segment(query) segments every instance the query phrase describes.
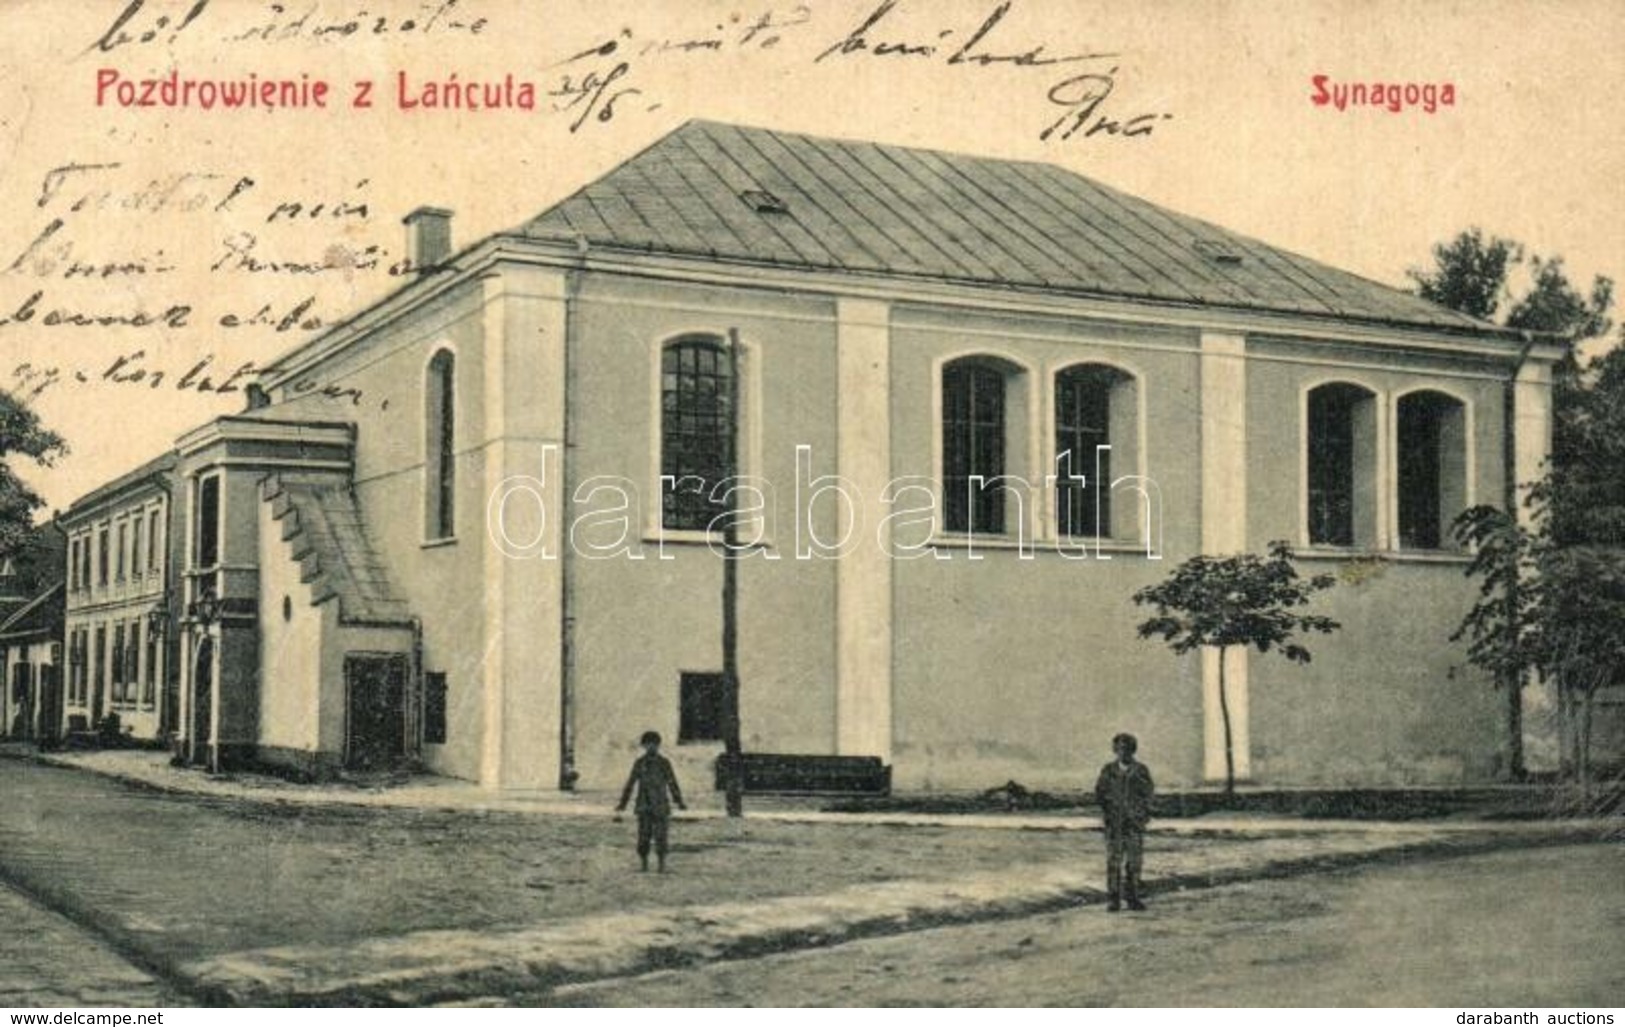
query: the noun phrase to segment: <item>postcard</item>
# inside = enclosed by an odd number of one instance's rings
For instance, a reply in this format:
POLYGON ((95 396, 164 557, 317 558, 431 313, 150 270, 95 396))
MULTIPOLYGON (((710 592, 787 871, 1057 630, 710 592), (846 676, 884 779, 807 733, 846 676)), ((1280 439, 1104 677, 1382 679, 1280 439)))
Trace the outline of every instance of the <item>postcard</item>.
MULTIPOLYGON (((1484 656, 1487 531, 1540 530, 1522 497, 1544 474, 1573 365, 1616 344, 1610 283, 1625 275, 1625 158, 1612 101, 1625 86, 1619 5, 1241 0, 606 0, 15 0, 0 9, 0 387, 8 396, 0 469, 0 644, 4 649, 0 899, 51 945, 0 974, 0 1000, 13 1005, 737 1005, 1446 1006, 1476 1018, 1558 1006, 1592 1024, 1619 998, 1618 777, 1625 725, 1618 680, 1564 688, 1484 656)), ((1604 569, 1594 623, 1612 623, 1604 569)))

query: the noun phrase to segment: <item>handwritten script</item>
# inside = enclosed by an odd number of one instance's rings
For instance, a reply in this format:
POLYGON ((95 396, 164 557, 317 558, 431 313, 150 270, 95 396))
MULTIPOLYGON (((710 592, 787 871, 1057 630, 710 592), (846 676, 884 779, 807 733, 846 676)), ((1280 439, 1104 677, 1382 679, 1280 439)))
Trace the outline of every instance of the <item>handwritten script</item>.
MULTIPOLYGON (((882 0, 860 23, 814 59, 820 62, 834 58, 862 57, 942 62, 948 66, 971 68, 1008 67, 1027 69, 1076 68, 1110 63, 1121 54, 1107 50, 1072 53, 1053 53, 1045 42, 999 45, 998 38, 1013 6, 1013 0, 998 3, 969 33, 958 27, 939 28, 921 35, 885 33, 899 0, 882 0)), ((1115 91, 1120 67, 1114 64, 1056 79, 1047 91, 1047 100, 1063 110, 1038 133, 1043 141, 1103 137, 1137 138, 1149 136, 1158 123, 1173 118, 1169 113, 1147 112, 1113 117, 1105 107, 1115 91)))

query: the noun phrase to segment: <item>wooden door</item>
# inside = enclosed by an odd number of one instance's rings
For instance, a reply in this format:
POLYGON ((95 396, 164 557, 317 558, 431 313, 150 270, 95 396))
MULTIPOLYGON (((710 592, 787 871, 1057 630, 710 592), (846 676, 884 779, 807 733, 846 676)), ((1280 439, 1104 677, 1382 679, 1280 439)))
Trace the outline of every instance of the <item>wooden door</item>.
POLYGON ((408 660, 401 654, 379 654, 375 655, 347 655, 345 659, 346 709, 346 742, 345 765, 351 769, 383 769, 396 765, 405 754, 405 698, 408 660))

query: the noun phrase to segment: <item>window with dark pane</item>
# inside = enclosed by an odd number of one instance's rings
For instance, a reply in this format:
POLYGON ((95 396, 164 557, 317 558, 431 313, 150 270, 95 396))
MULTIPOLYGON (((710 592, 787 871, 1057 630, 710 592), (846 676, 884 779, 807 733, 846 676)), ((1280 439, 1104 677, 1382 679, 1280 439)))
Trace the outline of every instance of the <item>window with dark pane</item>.
POLYGON ((1316 545, 1351 546, 1355 541, 1355 407, 1365 396, 1362 390, 1350 386, 1330 385, 1312 390, 1308 400, 1308 530, 1310 543, 1316 545))
POLYGON ((95 630, 89 664, 90 668, 90 699, 93 706, 99 708, 104 697, 106 681, 104 673, 104 663, 106 656, 107 631, 105 626, 98 626, 95 630))
POLYGON ((122 624, 114 625, 113 644, 110 666, 112 676, 111 691, 112 702, 123 703, 126 697, 125 673, 126 669, 125 650, 125 629, 122 624))
POLYGON ((1446 544, 1449 524, 1465 505, 1465 440, 1463 432, 1463 405, 1452 397, 1437 392, 1425 391, 1404 395, 1397 405, 1397 479, 1400 546, 1409 549, 1438 549, 1446 544))
POLYGON ((682 672, 680 678, 680 708, 678 742, 722 741, 724 712, 724 676, 718 673, 682 672))
POLYGON ((202 479, 199 486, 197 513, 197 568, 207 568, 215 566, 219 561, 219 546, 220 480, 218 476, 202 479))
POLYGON ((130 703, 136 703, 140 696, 140 658, 141 654, 140 643, 140 620, 132 620, 129 625, 125 653, 125 700, 130 703))
POLYGON ((1062 534, 1079 537, 1111 535, 1111 515, 1110 511, 1111 451, 1099 448, 1110 445, 1111 392, 1119 373, 1102 366, 1073 367, 1057 375, 1055 390, 1055 422, 1057 466, 1057 523, 1062 534))
POLYGON ((949 363, 942 371, 942 437, 945 522, 947 531, 997 534, 1004 532, 1004 493, 994 482, 1005 474, 1005 374, 1000 368, 971 359, 949 363))
POLYGON ((726 350, 716 340, 691 338, 665 346, 662 355, 662 406, 661 469, 663 480, 663 525, 670 530, 707 530, 728 507, 723 497, 713 497, 713 489, 729 475, 732 420, 729 409, 730 371, 726 350))
POLYGON ((150 707, 155 705, 157 682, 161 674, 157 633, 149 628, 145 634, 146 646, 146 675, 143 681, 141 699, 143 705, 150 707))
POLYGON ((455 357, 450 351, 441 350, 430 360, 425 381, 425 536, 432 540, 453 538, 455 531, 455 357))

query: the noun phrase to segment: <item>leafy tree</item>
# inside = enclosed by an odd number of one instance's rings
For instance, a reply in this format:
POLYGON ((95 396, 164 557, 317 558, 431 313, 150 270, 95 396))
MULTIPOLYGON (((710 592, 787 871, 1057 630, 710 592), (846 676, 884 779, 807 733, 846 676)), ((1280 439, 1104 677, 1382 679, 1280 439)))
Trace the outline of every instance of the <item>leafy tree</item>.
MULTIPOLYGON (((1567 582, 1559 578, 1540 588, 1538 576, 1588 562, 1563 556, 1553 547, 1581 542, 1619 546, 1625 537, 1625 358, 1616 350, 1583 370, 1575 354, 1580 343, 1609 332, 1614 282, 1598 275, 1585 293, 1569 281, 1562 257, 1528 259, 1531 274, 1528 289, 1511 303, 1504 324, 1569 343, 1569 352, 1555 369, 1553 388, 1554 427, 1551 459, 1543 482, 1532 483, 1526 500, 1541 511, 1539 537, 1522 530, 1511 515, 1482 508, 1464 512, 1455 525, 1456 538, 1475 553, 1468 574, 1481 578, 1480 597, 1451 639, 1469 641, 1469 661, 1489 672, 1507 695, 1508 769, 1515 781, 1523 776, 1521 684, 1526 673, 1565 665, 1582 674, 1576 656, 1558 660, 1557 623, 1547 623, 1567 582)), ((1472 229, 1434 248, 1435 268, 1430 272, 1410 272, 1422 296, 1474 316, 1491 319, 1510 295, 1508 273, 1525 258, 1522 245, 1472 229)), ((1514 483, 1509 483, 1507 506, 1517 504, 1514 483)))
POLYGON ((1467 657, 1470 663, 1489 673, 1507 696, 1507 773, 1512 780, 1523 780, 1525 773, 1521 684, 1525 673, 1534 664, 1530 633, 1533 618, 1532 595, 1523 583, 1532 575, 1534 537, 1508 512, 1496 507, 1482 505, 1465 510, 1452 525, 1457 543, 1474 555, 1465 573, 1481 579, 1479 597, 1451 636, 1451 641, 1468 640, 1467 657))
POLYGON ((1559 399, 1554 397, 1554 451, 1545 477, 1530 489, 1529 502, 1538 509, 1553 543, 1625 546, 1625 344, 1593 360, 1585 371, 1574 376, 1559 399))
MULTIPOLYGON (((1479 506, 1468 510, 1455 522, 1456 539, 1476 548, 1468 574, 1481 577, 1480 596, 1452 638, 1468 638, 1468 661, 1494 674, 1504 686, 1516 690, 1527 672, 1538 672, 1557 683, 1562 719, 1583 797, 1589 799, 1592 773, 1591 745, 1594 702, 1600 689, 1625 683, 1625 549, 1616 545, 1564 544, 1554 539, 1548 520, 1534 533, 1518 524, 1513 516, 1495 507, 1479 506)), ((1514 774, 1521 775, 1521 729, 1512 733, 1514 774)), ((1522 711, 1515 701, 1510 708, 1515 717, 1522 711)))
POLYGON ((29 539, 35 511, 44 506, 44 500, 17 476, 13 464, 13 456, 24 456, 45 467, 51 466, 56 458, 67 453, 66 443, 59 435, 43 427, 37 415, 18 398, 8 392, 0 391, 0 554, 13 554, 29 539))
POLYGON ((1596 696, 1603 688, 1625 684, 1625 551, 1616 546, 1537 544, 1538 576, 1528 588, 1533 594, 1532 667, 1557 683, 1560 708, 1582 800, 1589 804, 1592 788, 1592 727, 1596 696))
POLYGON ((1522 248, 1514 242, 1493 235, 1487 241, 1478 227, 1471 227, 1449 242, 1436 244, 1433 249, 1435 267, 1432 271, 1409 270, 1408 275, 1417 285, 1418 294, 1424 298, 1481 319, 1492 320, 1506 294, 1508 273, 1523 257, 1522 248))
POLYGON ((1537 255, 1531 258, 1533 283, 1529 291, 1513 305, 1506 319, 1507 326, 1552 334, 1576 342, 1606 334, 1612 324, 1608 316, 1613 300, 1613 281, 1600 275, 1594 278, 1589 294, 1583 294, 1569 282, 1564 270, 1564 260, 1560 257, 1546 259, 1537 255))
POLYGON ((1254 647, 1263 654, 1275 649, 1292 662, 1308 663, 1311 653, 1293 638, 1307 632, 1331 633, 1341 625, 1328 617, 1297 612, 1317 592, 1334 586, 1336 578, 1329 574, 1300 579, 1292 562, 1294 554, 1286 541, 1270 542, 1268 558, 1253 554, 1216 557, 1201 555, 1186 560, 1162 583, 1139 590, 1133 597, 1135 604, 1156 607, 1156 615, 1138 625, 1139 638, 1161 638, 1177 655, 1208 647, 1219 652, 1219 695, 1225 742, 1226 794, 1233 794, 1235 783, 1233 742, 1225 675, 1225 655, 1234 646, 1254 647))

